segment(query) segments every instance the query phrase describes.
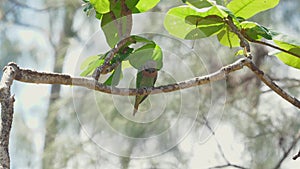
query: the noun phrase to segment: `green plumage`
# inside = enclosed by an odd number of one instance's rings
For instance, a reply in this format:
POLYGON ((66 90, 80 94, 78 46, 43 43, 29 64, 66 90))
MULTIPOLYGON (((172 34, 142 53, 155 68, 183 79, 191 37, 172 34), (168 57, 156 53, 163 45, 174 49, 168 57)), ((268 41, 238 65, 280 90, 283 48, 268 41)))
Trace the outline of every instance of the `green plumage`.
MULTIPOLYGON (((154 86, 155 83, 157 78, 157 70, 154 68, 151 68, 143 70, 139 72, 138 72, 136 80, 136 88, 150 87, 154 86)), ((133 116, 138 110, 139 104, 140 104, 146 99, 148 95, 143 95, 139 96, 136 96, 135 100, 133 116)))

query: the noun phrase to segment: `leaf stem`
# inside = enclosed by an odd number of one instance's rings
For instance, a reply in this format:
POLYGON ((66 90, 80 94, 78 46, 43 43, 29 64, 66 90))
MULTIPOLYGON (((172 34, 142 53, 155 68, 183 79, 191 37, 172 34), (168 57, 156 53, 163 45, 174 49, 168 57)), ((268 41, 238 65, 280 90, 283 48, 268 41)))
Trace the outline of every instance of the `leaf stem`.
POLYGON ((264 45, 267 46, 268 46, 281 51, 289 54, 294 56, 298 58, 300 58, 300 55, 299 55, 295 53, 293 53, 289 51, 279 47, 266 42, 253 40, 254 39, 247 38, 247 40, 249 40, 251 42, 264 45))
POLYGON ((243 35, 238 28, 234 23, 232 19, 232 17, 228 16, 226 20, 225 18, 225 24, 226 22, 229 27, 230 27, 232 32, 236 34, 240 40, 240 46, 244 48, 244 54, 246 57, 251 59, 252 58, 251 53, 251 51, 249 43, 245 37, 243 35))

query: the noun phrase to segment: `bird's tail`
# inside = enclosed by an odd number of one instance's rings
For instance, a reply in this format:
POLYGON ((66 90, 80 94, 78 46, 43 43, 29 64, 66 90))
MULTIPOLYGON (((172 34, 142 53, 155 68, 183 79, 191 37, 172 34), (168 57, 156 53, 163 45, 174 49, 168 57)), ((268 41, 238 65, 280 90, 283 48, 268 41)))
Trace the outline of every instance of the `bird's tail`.
POLYGON ((138 110, 139 109, 134 108, 133 115, 134 117, 135 115, 138 110))
POLYGON ((135 116, 136 112, 137 114, 139 104, 137 103, 139 102, 135 102, 133 113, 133 116, 135 116))

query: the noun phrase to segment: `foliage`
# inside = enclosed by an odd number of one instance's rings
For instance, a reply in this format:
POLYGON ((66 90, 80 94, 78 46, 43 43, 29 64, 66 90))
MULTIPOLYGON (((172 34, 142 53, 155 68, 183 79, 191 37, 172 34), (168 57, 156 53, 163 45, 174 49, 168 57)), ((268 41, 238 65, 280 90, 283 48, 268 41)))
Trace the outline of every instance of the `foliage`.
MULTIPOLYGON (((119 63, 120 65, 116 67, 116 68, 108 78, 105 83, 107 85, 111 85, 116 86, 119 82, 122 76, 122 64, 126 64, 125 60, 126 61, 129 61, 130 65, 135 68, 139 70, 142 66, 146 64, 146 62, 150 60, 155 61, 156 65, 156 69, 159 70, 162 68, 162 52, 161 48, 152 41, 142 37, 138 36, 131 36, 132 40, 133 38, 136 43, 140 43, 143 45, 140 47, 130 47, 131 43, 128 44, 123 47, 123 50, 119 51, 116 55, 110 62, 111 66, 113 64, 117 64, 119 63)), ((105 59, 108 54, 108 51, 107 53, 89 57, 82 63, 80 68, 84 71, 79 75, 84 76, 91 75, 95 69, 103 64, 105 59)))
MULTIPOLYGON (((280 34, 275 34, 269 29, 257 23, 245 20, 259 13, 275 7, 279 2, 279 0, 268 0, 264 1, 258 0, 233 0, 226 5, 220 1, 204 0, 184 0, 185 5, 172 8, 169 10, 164 20, 164 25, 167 31, 172 35, 179 38, 190 40, 202 38, 206 38, 212 36, 216 36, 222 45, 230 47, 243 47, 240 42, 240 38, 234 30, 229 26, 228 20, 232 20, 232 23, 248 42, 267 41, 275 43, 279 48, 284 50, 275 54, 284 64, 300 69, 300 60, 299 53, 300 47, 298 42, 294 43, 288 38, 280 39, 276 39, 280 34), (289 51, 290 53, 283 52, 289 51)), ((128 25, 129 20, 128 15, 145 12, 156 6, 159 0, 152 1, 140 0, 113 1, 109 0, 84 0, 85 4, 84 11, 89 15, 94 9, 96 18, 102 21, 100 26, 104 32, 108 44, 113 48, 122 38, 128 32, 130 32, 132 25, 128 25)), ((136 43, 142 43, 141 47, 133 48, 130 43, 122 49, 131 49, 126 54, 122 54, 123 50, 118 52, 110 63, 118 62, 122 63, 128 60, 131 66, 138 69, 144 64, 146 60, 155 60, 158 64, 158 71, 162 66, 162 53, 161 48, 152 41, 142 37, 132 36, 136 39, 136 43)), ((86 76, 91 75, 94 70, 103 64, 108 53, 96 56, 92 56, 82 63, 82 76, 86 76)), ((122 75, 122 64, 115 68, 112 73, 108 78, 106 82, 107 85, 117 85, 122 75), (114 76, 117 81, 111 83, 114 76)))
POLYGON ((279 48, 288 51, 292 53, 281 52, 276 55, 279 59, 288 65, 299 69, 299 57, 299 42, 295 43, 295 41, 291 42, 290 38, 286 38, 281 40, 276 40, 275 36, 279 37, 278 34, 273 34, 271 30, 257 23, 244 20, 250 18, 256 14, 275 7, 279 2, 279 0, 272 1, 272 0, 263 1, 257 0, 249 0, 243 1, 237 0, 233 0, 225 6, 221 6, 209 0, 187 0, 185 5, 173 8, 169 10, 165 19, 165 27, 171 35, 184 39, 198 39, 216 35, 220 43, 225 46, 233 47, 237 47, 241 46, 239 37, 230 27, 226 21, 229 17, 232 18, 234 25, 243 36, 250 42, 254 42, 262 40, 262 38, 269 41, 273 40, 273 43, 277 44, 279 48))
POLYGON ((300 69, 300 58, 295 56, 299 56, 300 52, 300 45, 299 41, 294 40, 286 36, 277 33, 275 37, 274 38, 274 43, 279 46, 279 47, 288 51, 292 53, 290 54, 289 54, 285 52, 277 52, 275 55, 282 61, 286 64, 295 68, 296 68, 300 69))

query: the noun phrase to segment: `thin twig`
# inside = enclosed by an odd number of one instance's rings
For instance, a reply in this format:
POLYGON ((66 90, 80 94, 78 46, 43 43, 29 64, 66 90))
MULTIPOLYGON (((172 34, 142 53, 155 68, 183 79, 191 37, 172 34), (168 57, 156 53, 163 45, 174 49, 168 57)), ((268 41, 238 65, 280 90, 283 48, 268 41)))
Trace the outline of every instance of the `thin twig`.
POLYGON ((272 78, 271 76, 272 81, 281 81, 286 82, 287 81, 296 82, 300 83, 300 79, 286 77, 282 78, 272 78))
MULTIPOLYGON (((289 89, 293 88, 298 87, 300 86, 300 79, 286 77, 282 78, 275 78, 271 77, 269 78, 273 81, 282 82, 289 82, 292 84, 285 85, 280 87, 283 89, 289 89)), ((266 93, 274 91, 271 89, 267 89, 269 90, 262 91, 262 93, 266 93)))
POLYGON ((224 152, 221 146, 221 145, 216 137, 216 135, 212 128, 209 124, 208 120, 203 116, 204 123, 206 124, 203 124, 207 127, 214 137, 214 139, 216 143, 220 153, 221 153, 221 157, 222 156, 226 163, 225 165, 221 165, 208 168, 211 169, 223 168, 232 167, 243 169, 247 169, 249 168, 245 168, 245 167, 230 163, 230 162, 226 157, 224 152))
POLYGON ((232 32, 236 34, 240 40, 240 46, 244 48, 244 55, 249 58, 251 59, 252 58, 251 53, 250 45, 246 38, 243 35, 239 30, 235 24, 234 23, 231 17, 229 15, 228 17, 225 21, 230 28, 232 32))
POLYGON ((291 159, 295 160, 299 158, 300 156, 300 149, 297 154, 293 156, 293 158, 291 159))
POLYGON ((208 168, 211 169, 216 169, 225 168, 232 167, 242 169, 249 169, 238 165, 231 164, 227 164, 225 165, 221 165, 208 168))
POLYGON ((209 124, 208 119, 207 121, 206 117, 203 116, 203 118, 205 122, 205 124, 204 124, 209 130, 214 137, 214 139, 216 143, 220 153, 221 153, 221 155, 228 165, 229 164, 230 164, 229 160, 227 159, 223 150, 217 138, 216 139, 216 135, 212 128, 209 124))
POLYGON ((246 66, 256 74, 259 79, 263 82, 275 92, 283 98, 292 104, 300 109, 300 101, 296 98, 292 96, 287 93, 275 83, 262 71, 252 62, 250 61, 251 62, 246 62, 248 63, 244 65, 246 66))
MULTIPOLYGON (((300 87, 300 84, 294 84, 292 85, 285 85, 280 87, 280 88, 285 89, 289 89, 296 88, 300 87)), ((271 89, 267 89, 269 90, 265 90, 261 92, 263 94, 274 91, 271 89)))
POLYGON ((266 42, 253 40, 254 39, 248 38, 246 36, 247 40, 249 40, 251 42, 264 45, 267 46, 268 46, 281 51, 289 54, 294 56, 298 58, 300 58, 300 55, 296 53, 294 53, 279 47, 266 42))

